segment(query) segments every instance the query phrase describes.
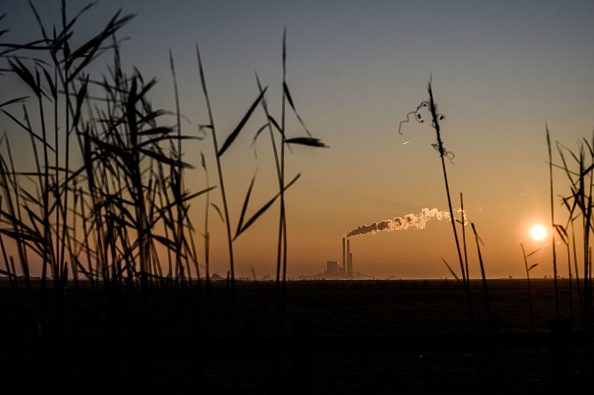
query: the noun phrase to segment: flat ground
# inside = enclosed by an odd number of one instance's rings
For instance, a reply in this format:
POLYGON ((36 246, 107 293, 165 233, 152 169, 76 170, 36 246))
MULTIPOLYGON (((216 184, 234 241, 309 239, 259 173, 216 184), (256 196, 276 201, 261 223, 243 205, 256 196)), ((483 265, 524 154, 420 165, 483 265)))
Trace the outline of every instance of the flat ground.
MULTIPOLYGON (((529 297, 525 280, 489 280, 488 285, 488 305, 481 282, 472 282, 472 326, 463 290, 453 281, 408 280, 404 281, 309 281, 287 282, 282 310, 278 309, 276 284, 272 282, 237 282, 234 299, 226 281, 214 282, 208 291, 204 283, 165 291, 155 289, 145 296, 123 290, 94 291, 87 286, 69 287, 63 298, 57 300, 53 290, 35 291, 32 295, 22 288, 15 292, 7 287, 0 287, 0 345, 3 351, 0 363, 0 382, 18 384, 26 392, 50 390, 60 393, 115 393, 146 391, 153 393, 212 393, 233 392, 245 394, 312 393, 370 394, 417 393, 453 394, 468 393, 550 393, 560 380, 565 393, 590 393, 593 378, 591 341, 584 341, 557 354, 550 346, 539 344, 531 347, 515 344, 490 348, 474 347, 472 334, 528 334, 528 340, 550 332, 551 321, 557 318, 553 280, 532 281, 532 318, 535 336, 532 331, 529 297)), ((559 281, 559 315, 571 333, 582 331, 583 314, 574 284, 571 296, 568 282, 559 281)))

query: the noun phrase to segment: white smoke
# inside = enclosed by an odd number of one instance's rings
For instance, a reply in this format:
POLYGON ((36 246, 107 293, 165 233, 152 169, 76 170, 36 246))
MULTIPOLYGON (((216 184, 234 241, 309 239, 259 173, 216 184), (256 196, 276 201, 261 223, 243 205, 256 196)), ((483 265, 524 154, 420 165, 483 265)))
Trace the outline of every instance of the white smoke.
MULTIPOLYGON (((427 221, 434 218, 438 220, 444 220, 451 221, 450 215, 449 211, 442 211, 435 208, 431 209, 423 208, 419 214, 408 214, 403 217, 396 217, 367 225, 363 225, 347 233, 345 237, 350 237, 367 234, 369 233, 374 234, 378 232, 385 231, 407 230, 411 227, 418 230, 425 229, 427 221)), ((466 223, 466 216, 462 209, 456 209, 455 213, 462 213, 464 225, 466 223)))

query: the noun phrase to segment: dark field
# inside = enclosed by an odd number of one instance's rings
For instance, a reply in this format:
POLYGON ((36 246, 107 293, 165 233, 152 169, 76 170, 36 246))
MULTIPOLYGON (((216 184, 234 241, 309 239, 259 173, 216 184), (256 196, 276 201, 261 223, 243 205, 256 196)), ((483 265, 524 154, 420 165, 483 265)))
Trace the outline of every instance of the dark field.
POLYGON ((87 287, 69 288, 63 299, 56 299, 54 290, 35 291, 33 298, 22 286, 16 293, 8 287, 1 288, 1 383, 19 387, 26 393, 51 390, 55 393, 239 393, 243 394, 312 393, 370 394, 419 393, 449 394, 472 393, 572 393, 591 393, 593 377, 591 340, 583 335, 581 303, 574 294, 572 319, 567 281, 560 281, 560 317, 567 330, 562 339, 571 339, 566 348, 555 348, 549 334, 552 320, 556 319, 553 280, 535 280, 532 285, 535 333, 531 334, 528 294, 524 280, 492 280, 488 282, 492 316, 489 320, 480 281, 473 283, 475 337, 471 328, 463 291, 454 281, 345 281, 287 282, 283 326, 277 331, 276 285, 272 282, 237 282, 234 320, 232 298, 226 282, 214 282, 208 292, 204 285, 151 291, 145 295, 118 290, 94 291, 87 287))

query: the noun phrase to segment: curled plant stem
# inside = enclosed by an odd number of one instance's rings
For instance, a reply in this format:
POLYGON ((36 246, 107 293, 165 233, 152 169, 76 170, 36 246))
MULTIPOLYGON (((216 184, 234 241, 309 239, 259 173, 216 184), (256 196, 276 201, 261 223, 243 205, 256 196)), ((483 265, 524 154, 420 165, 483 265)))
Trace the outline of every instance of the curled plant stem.
MULTIPOLYGON (((437 147, 436 148, 440 154, 446 191, 448 202, 448 207, 450 214, 450 218, 455 218, 453 211, 445 160, 448 151, 444 147, 441 137, 441 131, 439 121, 444 118, 437 111, 437 107, 433 95, 431 80, 428 85, 429 100, 428 104, 432 120, 432 125, 436 133, 437 143, 437 147)), ((466 278, 463 258, 455 222, 453 219, 451 222, 462 276, 468 312, 471 323, 472 330, 474 331, 473 313, 469 285, 466 278)))

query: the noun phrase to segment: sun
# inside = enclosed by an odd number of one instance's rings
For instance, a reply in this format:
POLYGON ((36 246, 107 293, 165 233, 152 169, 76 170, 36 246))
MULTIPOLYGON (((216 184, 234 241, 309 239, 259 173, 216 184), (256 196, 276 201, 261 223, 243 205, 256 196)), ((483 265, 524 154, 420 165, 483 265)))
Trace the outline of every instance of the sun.
POLYGON ((531 228, 530 233, 531 237, 535 240, 539 241, 544 239, 547 235, 547 231, 545 227, 541 225, 535 225, 531 228))

